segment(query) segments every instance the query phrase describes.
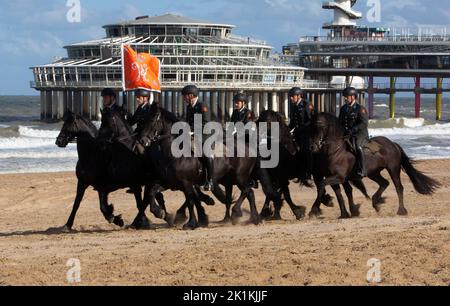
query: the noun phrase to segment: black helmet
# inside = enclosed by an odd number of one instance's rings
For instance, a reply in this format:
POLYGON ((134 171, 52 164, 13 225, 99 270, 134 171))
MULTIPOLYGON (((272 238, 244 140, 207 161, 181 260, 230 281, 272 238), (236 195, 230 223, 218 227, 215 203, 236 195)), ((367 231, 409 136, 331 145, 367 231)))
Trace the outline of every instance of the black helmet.
POLYGON ((293 97, 294 96, 299 95, 303 97, 304 96, 304 92, 301 88, 297 87, 292 88, 289 92, 289 97, 293 97))
POLYGON ((199 93, 199 89, 194 85, 189 85, 185 87, 184 87, 182 91, 182 95, 185 96, 191 94, 195 96, 196 97, 198 97, 199 93))
POLYGON ((137 89, 135 92, 135 96, 138 97, 149 97, 151 96, 151 92, 149 90, 143 89, 137 89))
POLYGON ((241 101, 245 103, 248 103, 248 99, 247 95, 246 95, 242 93, 239 93, 234 96, 233 101, 235 103, 239 101, 241 101))
POLYGON ((107 96, 111 96, 115 98, 116 98, 116 94, 114 90, 110 88, 106 88, 102 90, 101 95, 103 97, 107 96))
POLYGON ((357 96, 357 90, 353 87, 348 87, 344 89, 343 94, 344 97, 357 96))

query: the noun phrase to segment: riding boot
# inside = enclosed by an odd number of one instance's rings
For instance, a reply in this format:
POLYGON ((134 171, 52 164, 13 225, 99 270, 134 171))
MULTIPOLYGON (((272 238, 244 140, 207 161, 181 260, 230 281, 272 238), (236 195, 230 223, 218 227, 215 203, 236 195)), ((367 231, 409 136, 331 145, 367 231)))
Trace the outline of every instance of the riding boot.
POLYGON ((206 165, 206 182, 204 186, 204 190, 207 191, 213 191, 214 185, 213 177, 214 169, 214 159, 212 158, 206 157, 204 158, 206 165))
POLYGON ((360 146, 358 146, 357 149, 357 158, 358 170, 357 174, 361 177, 366 177, 367 175, 367 173, 365 165, 365 157, 363 148, 360 146))

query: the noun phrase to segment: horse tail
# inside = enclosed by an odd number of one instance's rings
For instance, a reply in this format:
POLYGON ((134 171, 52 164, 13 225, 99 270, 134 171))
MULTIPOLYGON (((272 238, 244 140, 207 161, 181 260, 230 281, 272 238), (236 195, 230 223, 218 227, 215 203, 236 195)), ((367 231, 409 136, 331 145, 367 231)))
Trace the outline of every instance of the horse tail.
POLYGON ((439 182, 432 178, 427 176, 422 172, 421 172, 414 167, 414 161, 411 160, 400 145, 396 144, 399 149, 401 153, 401 164, 403 169, 409 177, 412 182, 415 189, 419 194, 426 195, 431 195, 435 193, 435 192, 441 185, 439 182))

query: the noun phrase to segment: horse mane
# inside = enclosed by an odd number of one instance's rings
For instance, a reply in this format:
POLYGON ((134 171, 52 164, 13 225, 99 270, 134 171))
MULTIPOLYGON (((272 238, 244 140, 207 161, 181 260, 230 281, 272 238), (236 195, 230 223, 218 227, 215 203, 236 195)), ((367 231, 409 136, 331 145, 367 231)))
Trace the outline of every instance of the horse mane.
POLYGON ((106 115, 111 115, 113 116, 121 122, 123 126, 127 131, 129 134, 133 134, 132 128, 131 127, 128 123, 123 116, 116 112, 113 112, 110 111, 106 112, 106 115))
POLYGON ((166 121, 171 122, 169 123, 173 124, 180 121, 176 116, 175 114, 159 106, 158 107, 158 111, 151 117, 155 117, 159 115, 166 121))
POLYGON ((344 130, 338 118, 334 115, 330 113, 319 113, 313 121, 316 128, 327 128, 328 132, 328 136, 333 137, 343 137, 344 133, 344 130))

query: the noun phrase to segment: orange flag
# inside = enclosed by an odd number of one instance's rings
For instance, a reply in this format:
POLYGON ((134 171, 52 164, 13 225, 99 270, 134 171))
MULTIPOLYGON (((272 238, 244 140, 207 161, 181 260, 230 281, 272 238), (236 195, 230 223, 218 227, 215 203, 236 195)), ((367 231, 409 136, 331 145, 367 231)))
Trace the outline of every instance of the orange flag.
POLYGON ((161 65, 158 58, 147 53, 138 53, 129 46, 127 45, 123 45, 122 56, 123 86, 124 91, 129 91, 139 89, 146 89, 152 91, 161 92, 161 83, 160 79, 161 71, 161 65))

